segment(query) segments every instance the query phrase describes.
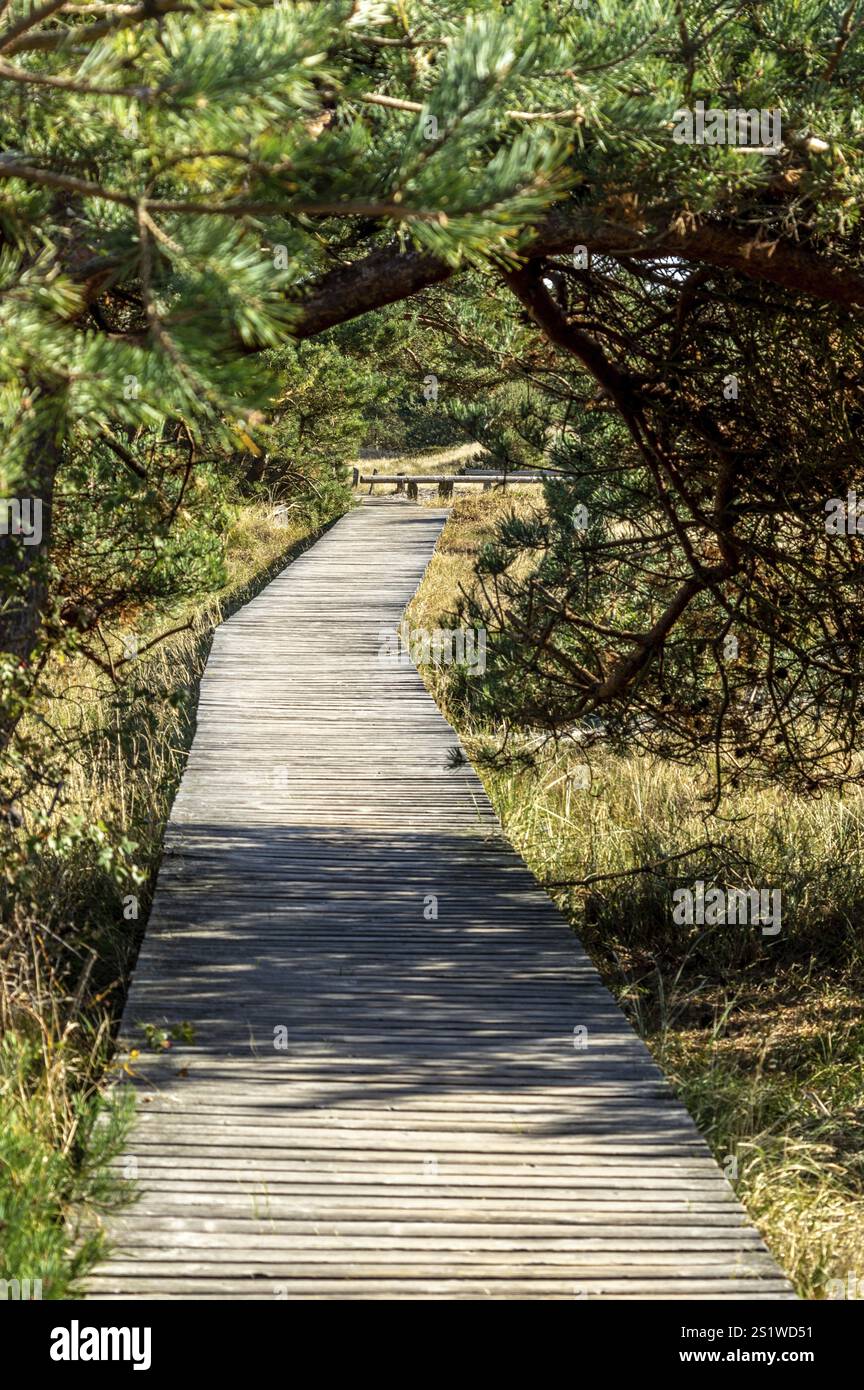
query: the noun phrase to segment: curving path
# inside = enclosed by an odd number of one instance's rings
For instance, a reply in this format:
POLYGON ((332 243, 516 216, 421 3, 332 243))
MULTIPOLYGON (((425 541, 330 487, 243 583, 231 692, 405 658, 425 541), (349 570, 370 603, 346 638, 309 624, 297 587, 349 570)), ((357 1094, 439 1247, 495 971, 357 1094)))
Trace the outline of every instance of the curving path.
POLYGON ((135 1061, 138 1116, 123 1166, 138 1176, 142 1198, 112 1225, 114 1252, 88 1281, 91 1298, 358 1298, 791 1297, 789 1290, 698 1133, 550 900, 506 842, 472 769, 449 770, 456 739, 412 667, 379 664, 379 628, 395 628, 425 569, 446 513, 383 499, 351 512, 217 632, 201 689, 197 732, 169 826, 155 901, 124 1016, 125 1045, 143 1047, 141 1024, 192 1026, 186 1040, 135 1061), (574 1029, 587 1029, 587 1047, 574 1046, 574 1029))

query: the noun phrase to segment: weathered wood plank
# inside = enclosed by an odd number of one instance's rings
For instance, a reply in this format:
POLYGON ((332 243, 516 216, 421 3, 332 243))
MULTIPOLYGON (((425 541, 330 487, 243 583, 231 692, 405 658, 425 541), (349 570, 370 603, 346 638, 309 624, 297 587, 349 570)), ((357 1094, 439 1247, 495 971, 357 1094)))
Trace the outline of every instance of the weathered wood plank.
POLYGON ((135 1128, 118 1168, 138 1176, 142 1200, 112 1223, 113 1251, 88 1282, 93 1298, 784 1298, 792 1295, 697 1131, 553 905, 506 842, 471 766, 452 767, 457 735, 440 716, 413 667, 383 662, 382 639, 396 628, 427 563, 445 514, 399 500, 364 502, 218 630, 201 688, 196 735, 169 825, 155 901, 123 1021, 123 1048, 142 1050, 130 1064, 139 1103, 135 1128), (147 1050, 144 1025, 174 1033, 166 1049, 147 1050))

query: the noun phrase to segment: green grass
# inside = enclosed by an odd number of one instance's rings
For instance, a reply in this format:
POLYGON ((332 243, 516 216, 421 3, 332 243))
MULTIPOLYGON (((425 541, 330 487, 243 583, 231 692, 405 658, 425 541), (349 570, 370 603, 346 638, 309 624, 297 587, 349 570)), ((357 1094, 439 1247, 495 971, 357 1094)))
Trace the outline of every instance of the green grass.
MULTIPOLYGON (((829 1282, 864 1273, 864 1022, 859 1005, 864 987, 864 797, 857 792, 808 801, 776 789, 744 787, 728 796, 715 817, 707 814, 700 769, 684 769, 642 757, 591 756, 592 785, 581 789, 576 768, 588 760, 575 742, 561 747, 532 768, 497 768, 487 760, 503 731, 478 727, 453 700, 448 667, 425 670, 428 686, 461 734, 507 833, 542 884, 571 883, 549 890, 578 932, 604 978, 688 1107, 772 1251, 803 1297, 825 1297, 829 1282), (672 922, 672 892, 699 879, 725 886, 774 886, 782 892, 783 922, 779 936, 766 938, 753 926, 682 927, 672 922), (679 861, 668 858, 689 848, 694 852, 679 861)), ((474 558, 495 517, 511 507, 511 500, 487 496, 458 502, 408 617, 413 626, 435 628, 454 610, 459 586, 471 587, 474 558)))
POLYGON ((115 1097, 105 1098, 94 1084, 104 1058, 104 1049, 89 1050, 78 1036, 51 1037, 49 1031, 37 1028, 28 1033, 22 1030, 8 1032, 0 1044, 0 1278, 29 1282, 31 1297, 58 1299, 73 1294, 79 1277, 89 1269, 104 1249, 104 1235, 97 1218, 131 1199, 134 1190, 109 1165, 121 1150, 130 1117, 129 1105, 115 1097))

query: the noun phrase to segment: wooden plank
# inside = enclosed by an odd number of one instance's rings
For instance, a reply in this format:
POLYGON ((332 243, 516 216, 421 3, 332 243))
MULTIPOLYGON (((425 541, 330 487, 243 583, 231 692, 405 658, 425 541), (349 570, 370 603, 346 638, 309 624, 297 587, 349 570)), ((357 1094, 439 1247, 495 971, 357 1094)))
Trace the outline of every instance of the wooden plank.
POLYGON ((155 900, 124 1015, 121 1047, 139 1103, 136 1124, 117 1169, 137 1175, 142 1200, 112 1221, 113 1250, 87 1284, 92 1298, 788 1298, 792 1294, 693 1124, 559 913, 506 842, 475 772, 451 764, 458 737, 439 714, 413 666, 386 664, 380 654, 423 574, 446 514, 399 499, 367 499, 218 630, 201 687, 196 736, 169 823, 155 900), (147 1049, 146 1026, 174 1034, 167 1049, 147 1049))
POLYGON ((108 1300, 177 1298, 194 1300, 285 1299, 391 1300, 538 1299, 610 1298, 617 1300, 635 1299, 772 1300, 787 1298, 785 1281, 762 1279, 757 1286, 749 1280, 684 1276, 680 1280, 626 1277, 551 1279, 494 1279, 487 1273, 479 1280, 466 1271, 462 1277, 453 1279, 435 1278, 432 1274, 409 1282, 380 1277, 365 1283, 357 1279, 323 1278, 272 1279, 260 1274, 240 1278, 206 1274, 153 1276, 127 1273, 120 1278, 94 1278, 92 1296, 108 1300))

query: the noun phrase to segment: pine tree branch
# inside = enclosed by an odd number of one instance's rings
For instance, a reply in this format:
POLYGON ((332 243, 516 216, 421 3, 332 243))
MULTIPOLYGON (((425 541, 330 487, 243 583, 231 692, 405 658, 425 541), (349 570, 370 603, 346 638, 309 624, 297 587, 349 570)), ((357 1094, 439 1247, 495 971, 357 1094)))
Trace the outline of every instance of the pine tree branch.
POLYGON ((329 328, 360 316, 372 310, 404 299, 454 275, 453 266, 429 253, 414 250, 400 251, 396 245, 371 252, 368 256, 328 272, 306 289, 298 322, 291 328, 294 336, 303 339, 315 336, 329 328))
POLYGON ((857 0, 851 0, 843 18, 834 51, 822 75, 822 82, 830 82, 837 69, 852 35, 863 26, 861 20, 857 25, 853 25, 854 16, 857 6, 857 0))
MULTIPOLYGON (((148 20, 158 20, 162 15, 170 13, 191 13, 196 7, 178 0, 145 0, 145 4, 121 4, 102 7, 68 6, 68 12, 109 12, 106 17, 87 25, 42 30, 35 33, 26 32, 8 42, 2 49, 10 55, 26 52, 51 52, 73 42, 78 46, 86 46, 109 34, 148 20)), ((28 30, 33 22, 28 20, 28 30)), ((216 11, 222 6, 213 6, 216 11)))
POLYGON ((39 8, 31 11, 26 15, 0 32, 0 52, 5 52, 17 38, 36 26, 43 20, 64 8, 67 0, 49 0, 39 8))
MULTIPOLYGON (((0 156, 0 180, 15 178, 87 197, 97 198, 136 209, 145 201, 148 210, 159 213, 236 217, 249 216, 307 216, 385 218, 400 221, 417 221, 442 222, 444 215, 438 210, 412 209, 394 201, 335 200, 318 202, 262 201, 249 200, 209 201, 144 198, 142 194, 129 193, 71 175, 57 173, 21 162, 17 156, 0 156)), ((140 95, 147 89, 110 89, 111 94, 140 95)), ((0 79, 4 76, 4 65, 0 62, 0 79)))
MULTIPOLYGON (((580 119, 584 113, 578 108, 555 111, 540 111, 506 110, 504 114, 510 119, 529 122, 547 120, 580 119)), ((365 103, 408 112, 421 113, 424 109, 423 103, 407 99, 397 98, 378 93, 364 93, 359 99, 365 103)))
POLYGON ((29 71, 4 62, 0 62, 0 80, 12 81, 24 85, 46 86, 56 89, 90 95, 123 96, 143 100, 155 98, 156 93, 154 89, 139 86, 135 87, 117 87, 85 82, 72 78, 29 71))
MULTIPOLYGON (((834 303, 850 309, 864 307, 864 275, 855 268, 786 241, 758 242, 751 235, 726 226, 706 225, 687 228, 677 224, 652 237, 628 227, 587 217, 578 211, 561 208, 548 215, 524 241, 520 251, 527 257, 562 255, 581 245, 591 253, 618 258, 656 258, 669 256, 730 271, 824 302, 834 303)), ((451 277, 456 269, 433 255, 391 247, 374 251, 364 258, 325 274, 307 292, 293 333, 300 338, 309 338, 335 325, 414 294, 451 277)))
MULTIPOLYGON (((618 258, 654 258, 670 256, 723 269, 812 298, 850 308, 864 307, 864 276, 854 268, 779 239, 768 243, 733 228, 709 224, 688 227, 679 220, 653 237, 626 225, 603 221, 563 207, 548 214, 525 240, 521 249, 526 258, 564 254, 581 245, 591 253, 618 258)), ((453 276, 454 266, 428 253, 400 250, 394 245, 324 275, 305 297, 294 335, 305 339, 371 310, 402 299, 453 276)), ((308 203, 147 199, 147 208, 156 213, 233 216, 300 215, 387 218, 404 222, 414 219, 441 220, 440 212, 414 210, 392 202, 357 201, 308 203)), ((16 178, 137 208, 141 198, 84 179, 34 167, 13 156, 0 157, 0 179, 16 178)))

